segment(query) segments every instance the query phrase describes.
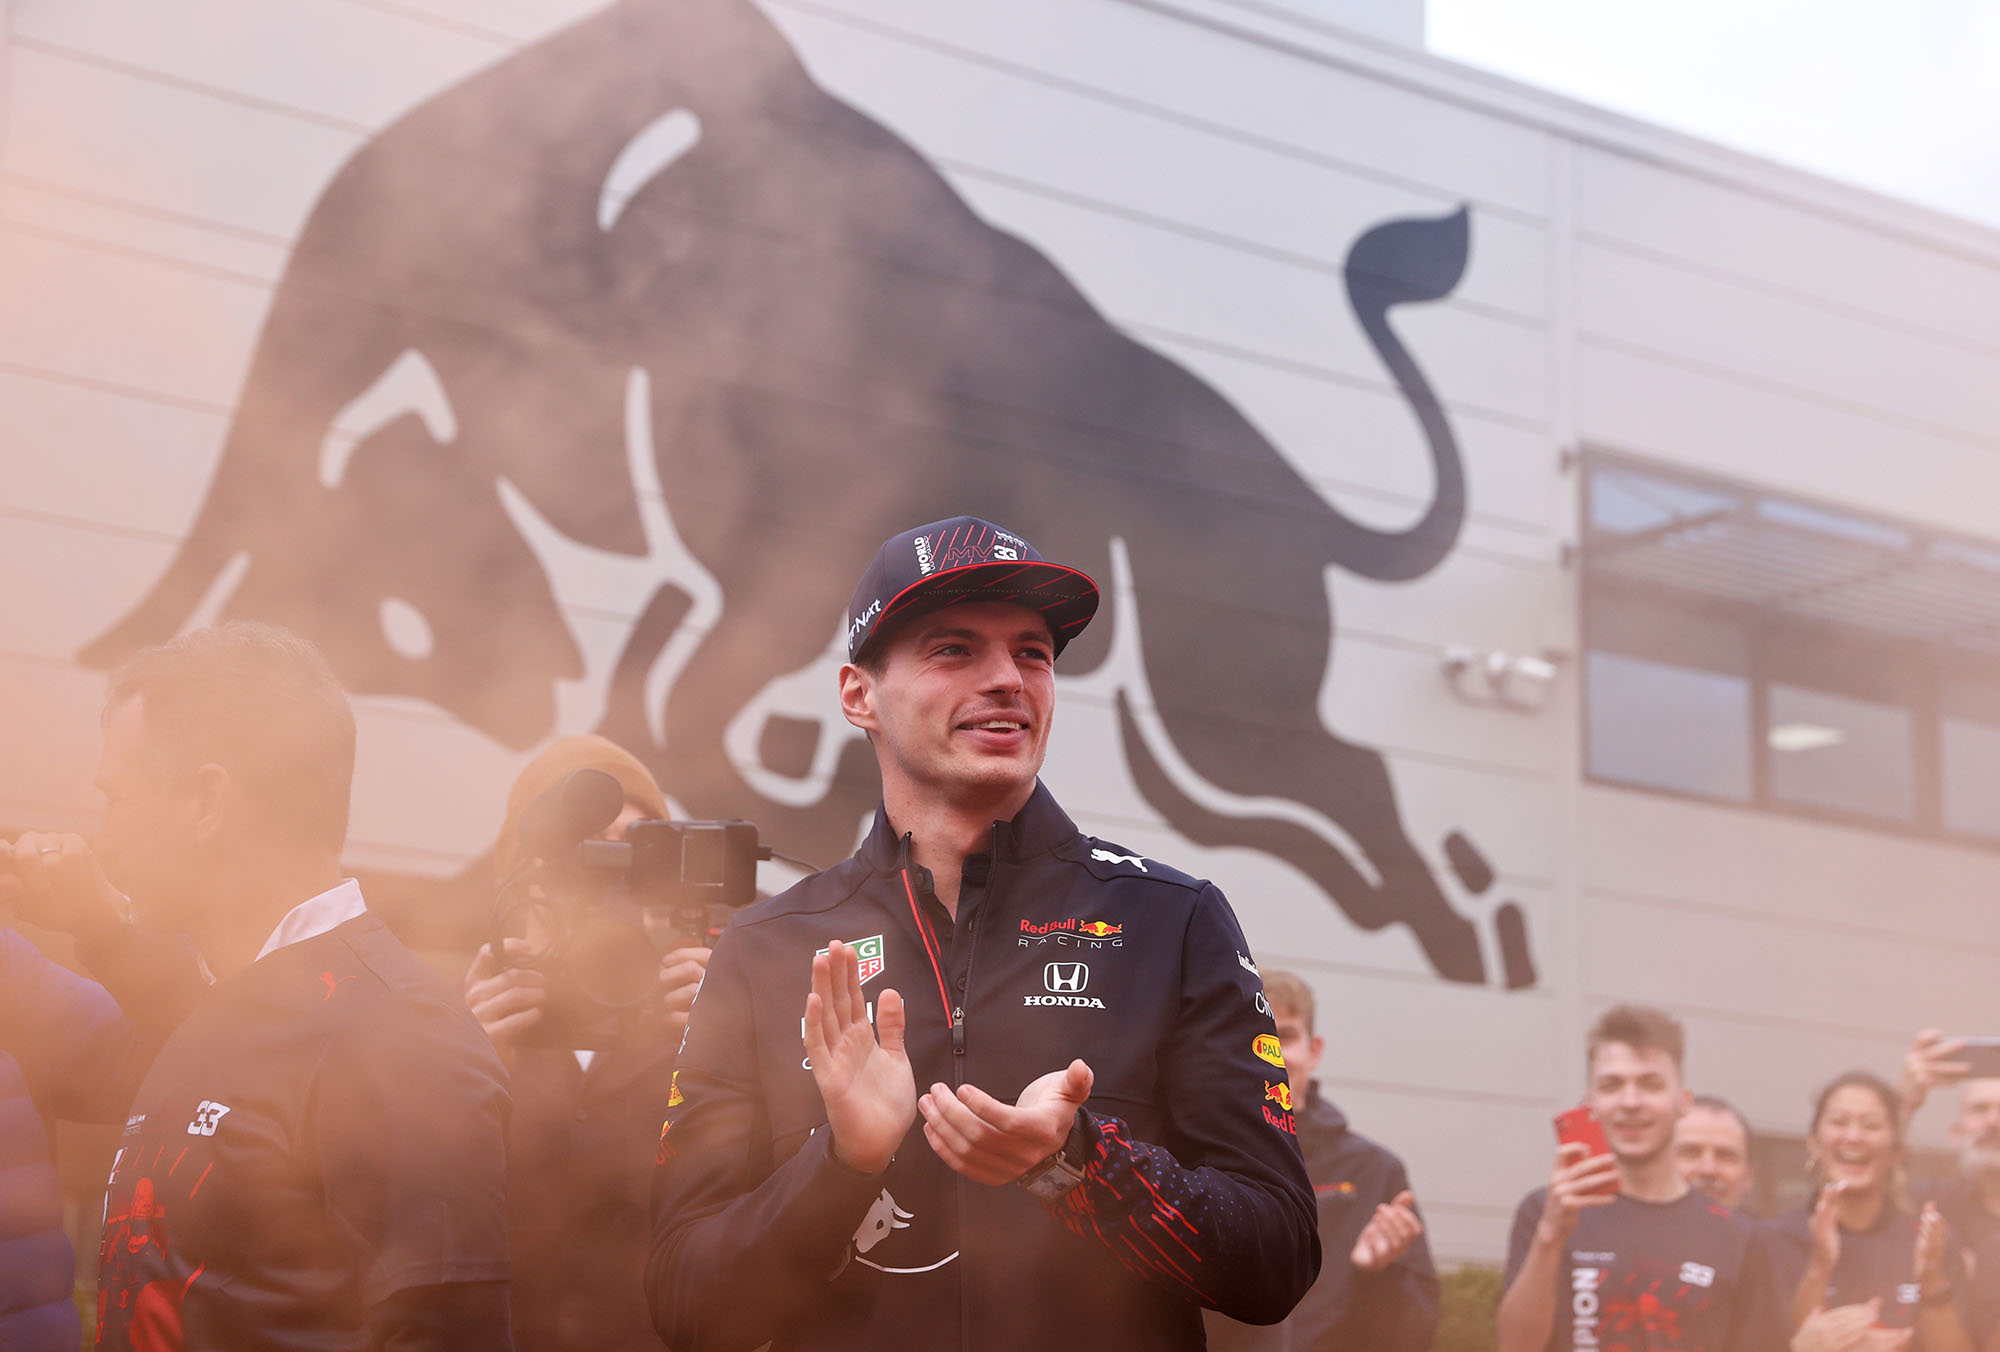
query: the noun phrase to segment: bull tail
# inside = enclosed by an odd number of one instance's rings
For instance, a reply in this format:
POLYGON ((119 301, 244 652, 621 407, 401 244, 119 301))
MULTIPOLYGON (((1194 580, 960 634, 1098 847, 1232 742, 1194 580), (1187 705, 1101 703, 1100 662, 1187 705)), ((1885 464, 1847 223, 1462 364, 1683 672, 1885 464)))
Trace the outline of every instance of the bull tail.
POLYGON ((1388 322, 1388 312, 1396 305, 1437 301, 1451 294, 1462 278, 1469 259, 1469 210, 1463 206, 1446 217, 1390 220, 1365 232, 1350 249, 1344 270, 1351 309, 1420 425, 1434 467, 1435 492, 1420 520, 1400 531, 1375 530, 1341 517, 1339 536, 1333 541, 1332 561, 1356 575, 1380 581, 1408 581, 1428 573, 1444 559, 1455 544, 1466 513, 1466 494, 1462 461, 1457 440, 1432 387, 1388 322))

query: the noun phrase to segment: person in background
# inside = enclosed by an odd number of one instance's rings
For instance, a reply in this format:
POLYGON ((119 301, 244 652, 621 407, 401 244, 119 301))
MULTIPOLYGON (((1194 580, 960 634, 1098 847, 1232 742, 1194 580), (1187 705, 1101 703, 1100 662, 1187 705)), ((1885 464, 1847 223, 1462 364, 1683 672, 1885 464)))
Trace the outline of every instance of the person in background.
MULTIPOLYGON (((508 1179, 514 1339, 518 1352, 656 1352, 662 1345, 653 1329, 641 1282, 650 1233, 648 1202, 656 1142, 668 1105, 677 1046, 709 955, 706 947, 680 947, 661 958, 654 998, 602 1048, 573 1048, 547 1039, 548 974, 534 966, 496 967, 490 947, 482 947, 465 980, 466 1002, 510 1065, 514 1100, 508 1179)), ((669 815, 663 793, 643 764, 616 744, 599 736, 576 736, 552 742, 523 769, 510 792, 506 818, 492 852, 497 875, 504 879, 528 858, 518 830, 526 807, 578 769, 595 769, 613 776, 625 793, 625 808, 601 838, 620 839, 631 820, 669 815)))
POLYGON ((368 910, 356 881, 342 876, 356 730, 347 697, 313 645, 275 626, 233 622, 142 651, 109 679, 97 781, 107 800, 96 855, 147 930, 187 936, 216 979, 166 1040, 139 1087, 107 1185, 98 1282, 97 1346, 115 1352, 256 1348, 263 1352, 491 1352, 511 1346, 507 1317, 505 1175, 506 1079, 497 1055, 459 999, 368 910))
POLYGON ((1959 1089, 1958 1111, 1947 1136, 1959 1155, 1958 1178, 1941 1182, 1928 1181, 1918 1188, 1920 1199, 1933 1201, 1968 1252, 1976 1253, 2000 1232, 2000 1077, 1967 1078, 1968 1064, 1960 1060, 1964 1043, 1944 1038, 1936 1029, 1918 1032, 1906 1058, 1899 1088, 1906 1123, 1914 1118, 1934 1087, 1956 1084, 1959 1089))
POLYGON ((1295 973, 1271 970, 1263 974, 1264 994, 1278 1031, 1295 1101, 1299 1141, 1316 1197, 1323 1261, 1319 1276, 1293 1313, 1279 1325, 1249 1326, 1208 1311, 1209 1347, 1217 1352, 1301 1352, 1311 1349, 1369 1349, 1373 1352, 1422 1352, 1430 1346, 1439 1316, 1439 1283, 1404 1164, 1393 1152, 1350 1130, 1343 1112, 1323 1095, 1313 1076, 1324 1055, 1324 1038, 1315 1032, 1315 1000, 1310 986, 1295 973))
POLYGON ((1816 1099, 1807 1139, 1808 1164, 1820 1186, 1814 1205, 1760 1224, 1753 1239, 1750 1288, 1754 1325, 1770 1346, 1781 1346, 1806 1329, 1816 1313, 1869 1304, 1881 1325, 1892 1330, 1914 1329, 1912 1352, 1970 1352, 1972 1344, 1962 1306, 1965 1299, 1962 1262, 1949 1228, 1933 1203, 1914 1213, 1902 1202, 1903 1122, 1896 1090, 1868 1071, 1851 1071, 1834 1079, 1816 1099))
POLYGON ((29 831, 0 847, 0 903, 33 926, 71 932, 85 965, 110 973, 112 992, 56 963, 15 929, 0 929, 0 1348, 21 1352, 74 1352, 81 1330, 72 1294, 76 1260, 61 1226, 62 1203, 45 1118, 94 1123, 120 1123, 159 1044, 207 986, 198 959, 182 936, 142 936, 123 917, 122 902, 105 881, 83 836, 29 831))
POLYGON ((1675 1126, 1692 1099, 1683 1082, 1684 1035, 1679 1023, 1659 1009, 1620 1005, 1605 1012, 1587 1035, 1587 1103, 1604 1126, 1611 1153, 1592 1156, 1582 1143, 1559 1144, 1549 1183, 1526 1196, 1515 1215, 1498 1318, 1499 1352, 1555 1352, 1620 1346, 1679 1352, 1773 1352, 1776 1347, 1751 1341, 1742 1289, 1751 1226, 1743 1217, 1694 1191, 1681 1176, 1673 1151, 1675 1126))
POLYGON ((1724 1206, 1741 1211, 1756 1183, 1750 1157, 1751 1130, 1744 1116, 1726 1100, 1712 1095, 1696 1095, 1675 1128, 1674 1152, 1681 1174, 1688 1184, 1724 1206))

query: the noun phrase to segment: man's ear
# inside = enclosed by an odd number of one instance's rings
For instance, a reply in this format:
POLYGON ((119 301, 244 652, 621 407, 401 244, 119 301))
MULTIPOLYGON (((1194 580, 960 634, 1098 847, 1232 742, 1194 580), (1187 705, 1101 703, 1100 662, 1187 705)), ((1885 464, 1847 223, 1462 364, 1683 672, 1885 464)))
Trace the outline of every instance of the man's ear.
POLYGON ((241 810, 241 797, 238 786, 226 768, 210 762, 198 768, 190 778, 194 834, 197 844, 208 844, 218 836, 231 813, 241 810))
POLYGON ((873 702, 873 679, 865 669, 853 663, 847 663, 841 667, 838 678, 840 702, 843 714, 850 725, 872 732, 877 725, 873 702))
POLYGON ((1677 1107, 1676 1118, 1683 1117, 1692 1110, 1694 1103, 1694 1095, 1691 1088, 1684 1086, 1680 1093, 1677 1107))

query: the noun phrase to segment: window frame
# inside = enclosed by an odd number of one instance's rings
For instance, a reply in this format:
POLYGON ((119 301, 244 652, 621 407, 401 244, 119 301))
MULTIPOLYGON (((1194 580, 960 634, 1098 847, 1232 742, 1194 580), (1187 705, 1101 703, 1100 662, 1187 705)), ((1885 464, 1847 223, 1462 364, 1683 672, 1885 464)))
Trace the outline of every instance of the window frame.
POLYGON ((1918 540, 1952 539, 2000 553, 2000 544, 1940 532, 1902 521, 1591 444, 1575 458, 1580 547, 1576 552, 1579 649, 1578 774, 1588 784, 1695 803, 1717 810, 1759 813, 2000 853, 2000 836, 1950 828, 1945 822, 1943 725, 1948 716, 2000 730, 2000 723, 1947 709, 1946 686, 1960 682, 1993 691, 1993 706, 2000 711, 2000 656, 1796 614, 1775 615, 1758 605, 1680 589, 1666 583, 1594 574, 1590 562, 1592 478, 1599 470, 1627 471, 1739 497, 1747 504, 1764 497, 1903 531, 1918 540), (1750 685, 1751 791, 1747 801, 1611 778, 1595 773, 1590 758, 1592 698, 1589 655, 1600 651, 1744 677, 1750 685), (1911 716, 1912 813, 1907 820, 1779 799, 1772 786, 1775 751, 1769 743, 1772 684, 1782 684, 1904 708, 1911 716), (1606 606, 1637 605, 1709 632, 1678 652, 1669 644, 1651 646, 1605 635, 1594 613, 1606 606), (1714 636, 1721 630, 1741 638, 1741 663, 1715 656, 1733 645, 1714 636))

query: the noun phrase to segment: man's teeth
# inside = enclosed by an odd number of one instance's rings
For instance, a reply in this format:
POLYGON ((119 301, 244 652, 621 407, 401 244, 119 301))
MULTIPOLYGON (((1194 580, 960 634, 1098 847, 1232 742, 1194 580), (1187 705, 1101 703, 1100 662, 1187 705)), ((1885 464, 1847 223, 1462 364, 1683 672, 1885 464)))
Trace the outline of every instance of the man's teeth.
POLYGON ((969 725, 976 730, 999 730, 1008 731, 1025 730, 1026 725, 1018 722, 996 721, 988 721, 969 725))

